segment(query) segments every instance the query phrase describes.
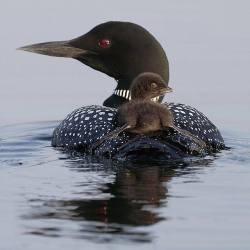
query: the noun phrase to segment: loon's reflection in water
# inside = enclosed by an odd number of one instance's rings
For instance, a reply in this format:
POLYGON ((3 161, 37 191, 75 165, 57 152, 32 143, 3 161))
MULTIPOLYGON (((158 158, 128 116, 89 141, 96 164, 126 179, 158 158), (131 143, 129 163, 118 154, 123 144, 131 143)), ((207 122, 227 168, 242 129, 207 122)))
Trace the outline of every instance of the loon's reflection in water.
POLYGON ((74 184, 75 188, 72 194, 73 198, 77 193, 77 198, 69 199, 59 199, 50 197, 47 199, 29 199, 30 207, 27 213, 23 217, 28 220, 39 221, 38 226, 34 223, 29 223, 28 234, 56 237, 67 237, 87 239, 97 242, 105 242, 125 239, 126 241, 145 242, 151 241, 155 237, 151 234, 149 225, 153 225, 162 220, 168 220, 168 218, 161 215, 160 208, 167 206, 168 190, 168 183, 173 177, 192 173, 202 166, 209 165, 211 160, 202 159, 202 164, 198 161, 194 163, 178 163, 157 165, 129 163, 125 167, 122 163, 114 164, 108 160, 105 165, 100 165, 97 160, 95 167, 93 167, 93 159, 89 160, 92 162, 92 170, 88 165, 88 158, 76 159, 67 159, 68 167, 73 171, 91 173, 95 172, 100 177, 104 171, 114 177, 112 181, 103 182, 98 178, 94 182, 92 178, 91 183, 86 183, 86 180, 74 184), (98 194, 86 199, 86 195, 92 194, 93 190, 98 194))

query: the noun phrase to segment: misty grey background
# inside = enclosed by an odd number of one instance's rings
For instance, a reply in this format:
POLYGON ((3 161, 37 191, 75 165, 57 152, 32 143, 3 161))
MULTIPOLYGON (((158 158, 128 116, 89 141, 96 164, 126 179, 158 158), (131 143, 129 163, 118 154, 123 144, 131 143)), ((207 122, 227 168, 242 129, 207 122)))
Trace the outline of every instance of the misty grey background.
POLYGON ((99 1, 95 0, 89 1, 78 0, 74 1, 50 1, 46 0, 40 1, 26 0, 22 1, 2 1, 0 12, 0 31, 1 47, 0 68, 1 72, 0 87, 0 124, 36 121, 62 119, 75 108, 91 104, 101 104, 111 93, 116 85, 113 79, 82 64, 75 60, 42 56, 15 50, 15 48, 32 43, 70 39, 83 34, 99 23, 111 20, 120 20, 138 23, 153 33, 163 46, 169 59, 170 65, 170 86, 174 88, 174 93, 165 98, 171 101, 185 103, 193 106, 204 113, 222 130, 249 131, 250 117, 249 113, 250 103, 249 99, 250 91, 249 77, 250 55, 250 1, 226 1, 222 0, 204 1, 187 0, 177 1, 99 1))

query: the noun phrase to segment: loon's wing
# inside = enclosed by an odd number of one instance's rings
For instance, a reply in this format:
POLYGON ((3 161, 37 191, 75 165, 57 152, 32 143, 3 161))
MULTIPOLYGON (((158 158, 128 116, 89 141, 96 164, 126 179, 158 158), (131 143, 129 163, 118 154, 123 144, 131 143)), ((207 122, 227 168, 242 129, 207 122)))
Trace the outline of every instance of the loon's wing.
POLYGON ((115 121, 116 109, 102 106, 94 105, 89 106, 85 106, 77 109, 70 113, 58 126, 53 132, 52 141, 52 146, 56 147, 73 148, 84 148, 88 147, 93 143, 100 139, 107 134, 112 131, 116 128, 115 121))
POLYGON ((224 141, 217 127, 202 113, 196 109, 190 106, 184 104, 176 103, 165 103, 171 111, 174 119, 174 125, 179 128, 189 132, 193 135, 205 142, 208 147, 212 150, 217 150, 224 149, 225 147, 224 141))

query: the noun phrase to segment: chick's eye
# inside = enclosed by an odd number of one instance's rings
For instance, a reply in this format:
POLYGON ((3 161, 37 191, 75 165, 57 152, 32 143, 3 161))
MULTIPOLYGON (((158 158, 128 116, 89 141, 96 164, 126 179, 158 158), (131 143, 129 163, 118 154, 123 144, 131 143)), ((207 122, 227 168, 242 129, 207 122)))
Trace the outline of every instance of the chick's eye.
POLYGON ((104 48, 109 48, 111 45, 111 40, 105 38, 100 40, 99 41, 98 43, 99 47, 106 49, 104 48))
POLYGON ((152 82, 151 85, 152 88, 157 88, 157 84, 154 82, 152 82))

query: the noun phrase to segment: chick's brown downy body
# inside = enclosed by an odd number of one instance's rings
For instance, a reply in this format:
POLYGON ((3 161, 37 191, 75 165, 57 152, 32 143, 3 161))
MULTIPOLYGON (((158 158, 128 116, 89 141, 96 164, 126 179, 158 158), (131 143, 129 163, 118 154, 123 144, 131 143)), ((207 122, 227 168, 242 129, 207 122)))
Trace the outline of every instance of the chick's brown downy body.
POLYGON ((172 114, 166 106, 152 101, 152 98, 163 95, 168 92, 172 92, 172 89, 166 85, 163 79, 160 75, 150 72, 146 72, 140 74, 133 80, 131 88, 131 101, 120 106, 118 110, 117 115, 118 127, 121 127, 127 124, 126 131, 137 134, 145 134, 157 131, 162 130, 162 128, 172 126, 173 124, 172 114))
POLYGON ((173 120, 172 115, 168 108, 164 105, 150 101, 132 101, 124 104, 119 108, 117 115, 117 122, 119 127, 123 126, 124 124, 128 124, 126 131, 131 133, 140 134, 144 134, 151 133, 164 129, 162 128, 173 127, 173 120))

